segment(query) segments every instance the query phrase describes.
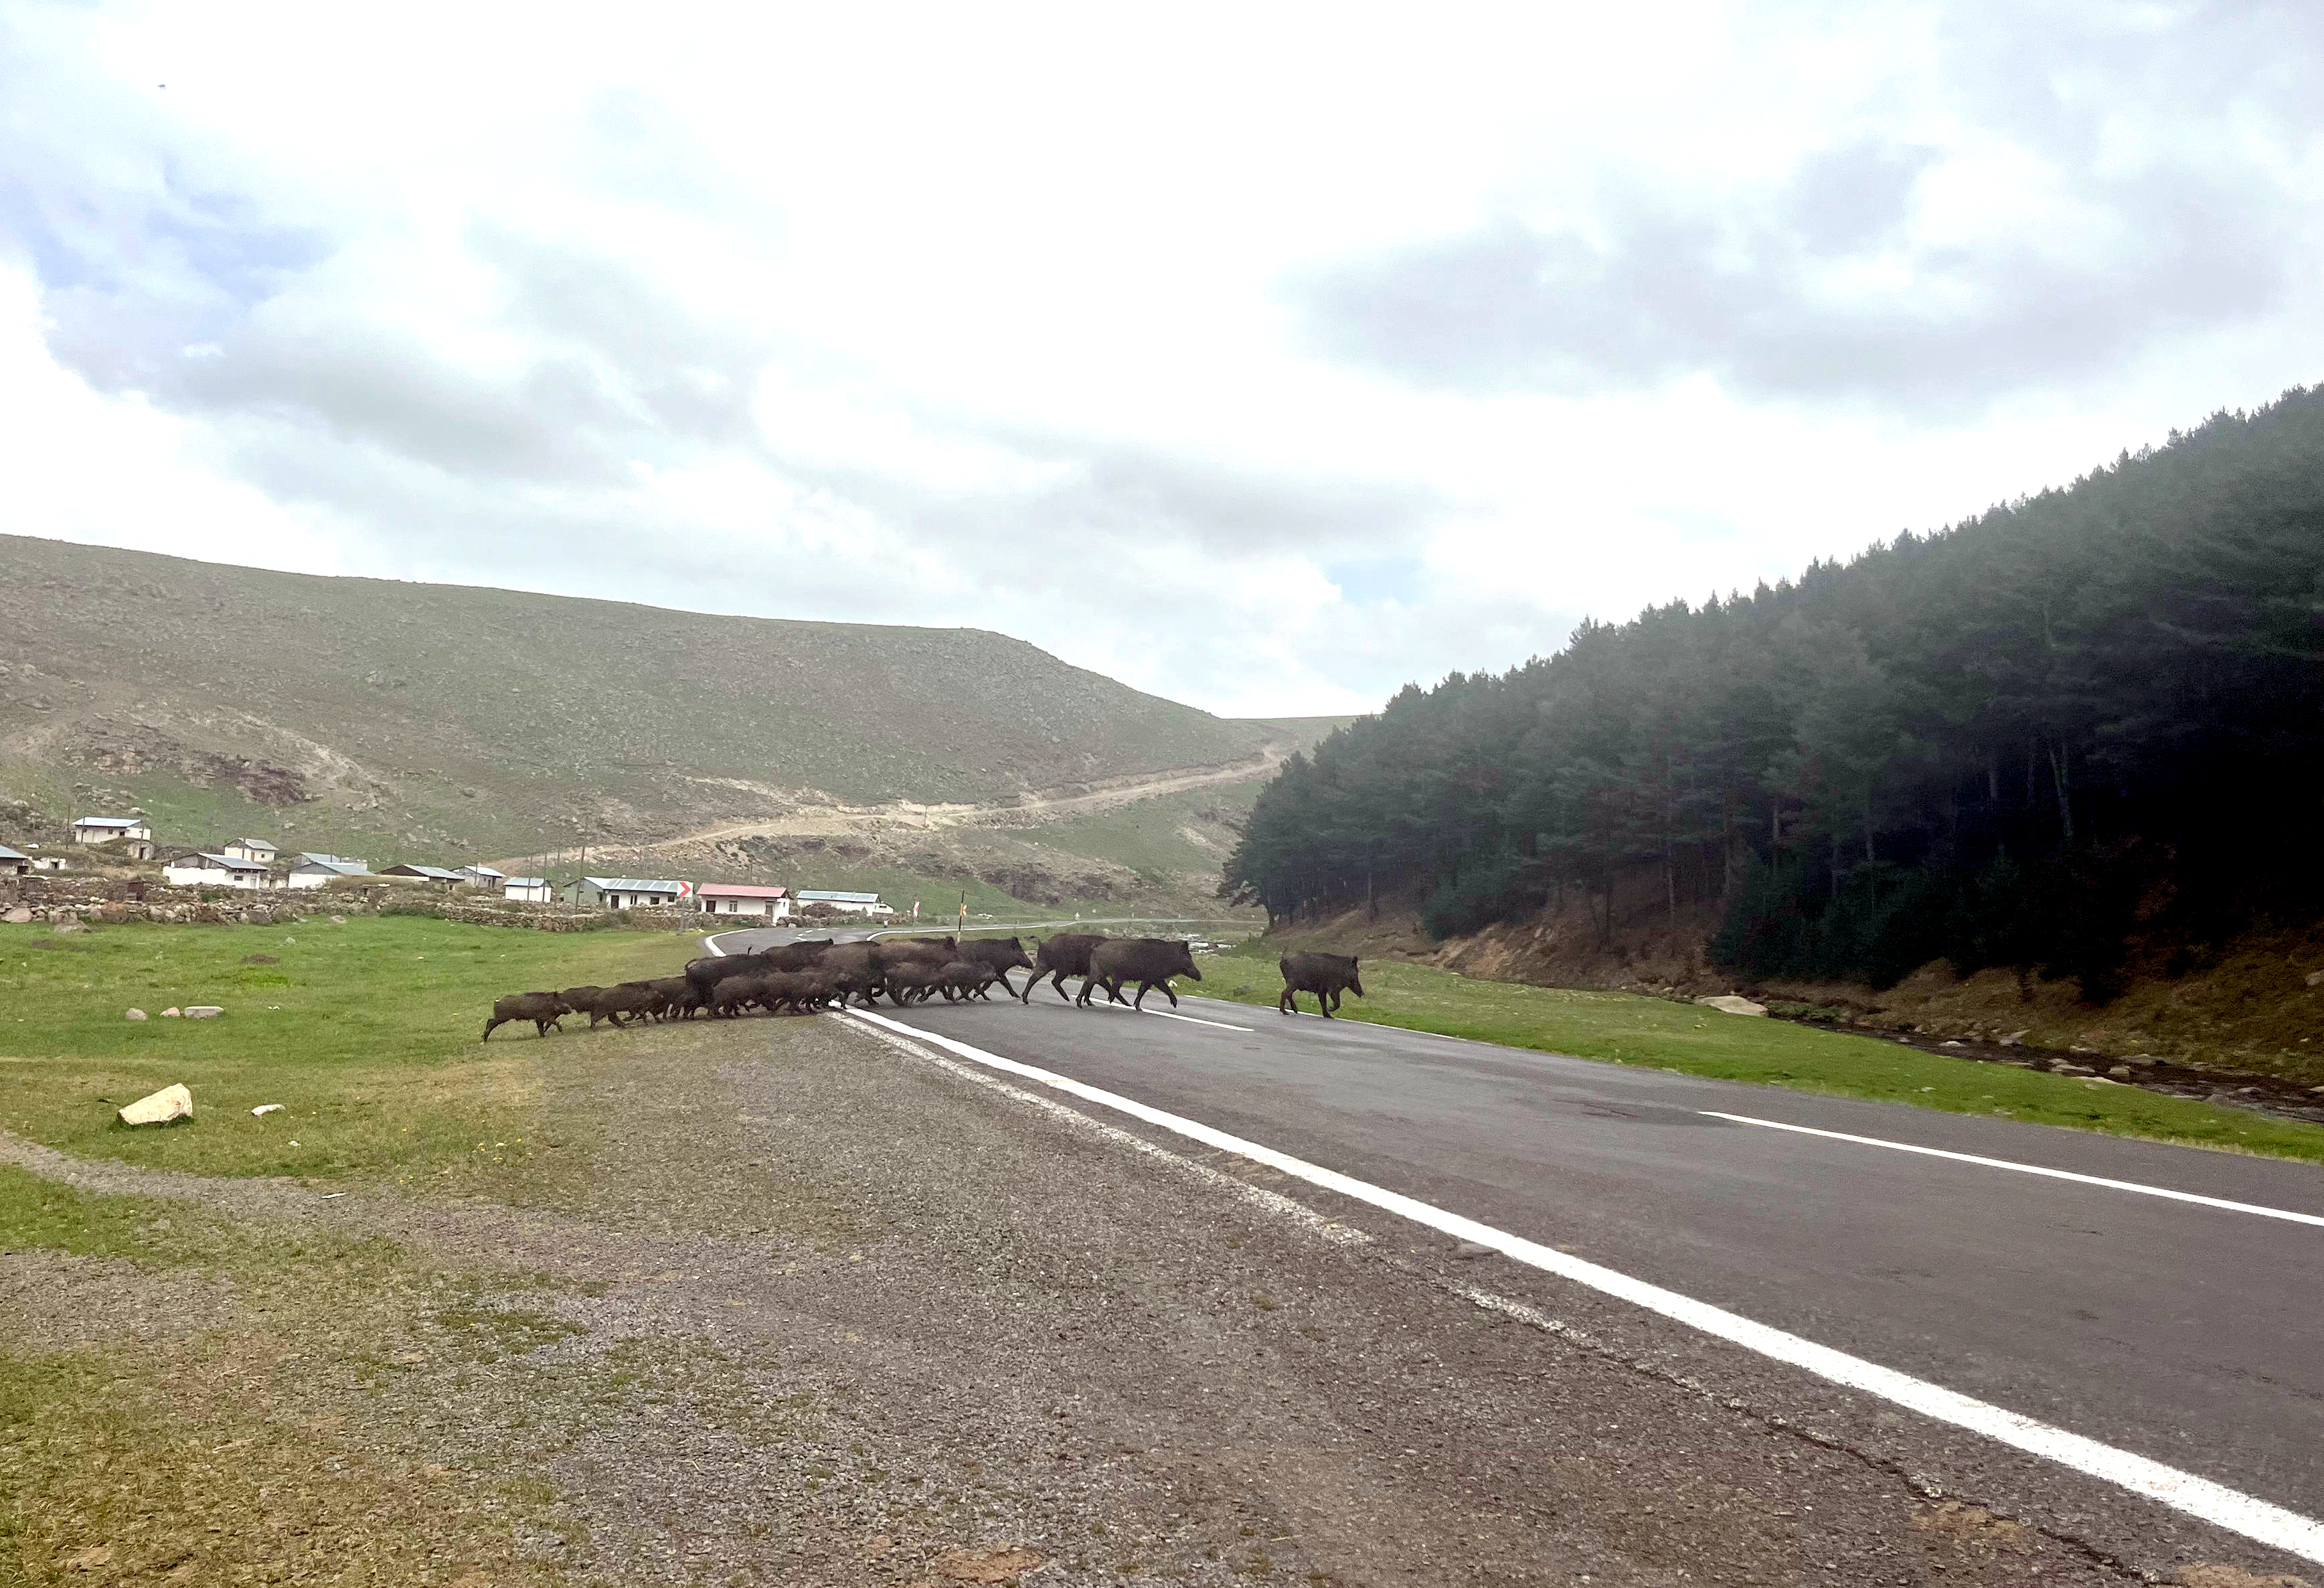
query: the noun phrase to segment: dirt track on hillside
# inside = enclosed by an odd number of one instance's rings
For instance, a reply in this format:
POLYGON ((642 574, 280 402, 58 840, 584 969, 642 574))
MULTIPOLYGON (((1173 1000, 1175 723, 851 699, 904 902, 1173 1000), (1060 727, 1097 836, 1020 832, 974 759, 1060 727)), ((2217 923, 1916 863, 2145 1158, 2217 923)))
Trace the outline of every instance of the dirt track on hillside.
POLYGON ((1010 800, 982 803, 926 804, 902 800, 859 806, 835 803, 803 807, 784 815, 736 821, 641 845, 604 847, 604 855, 646 855, 683 851, 693 846, 760 837, 839 836, 866 833, 1030 826, 1113 808, 1165 795, 1268 776, 1286 759, 1280 747, 1272 747, 1251 761, 1214 767, 1181 770, 1025 794, 1010 800))

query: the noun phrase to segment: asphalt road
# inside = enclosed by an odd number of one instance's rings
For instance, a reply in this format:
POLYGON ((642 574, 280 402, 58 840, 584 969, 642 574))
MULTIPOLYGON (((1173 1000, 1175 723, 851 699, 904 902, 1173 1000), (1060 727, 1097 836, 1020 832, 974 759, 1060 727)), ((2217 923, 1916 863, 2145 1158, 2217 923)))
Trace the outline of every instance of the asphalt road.
MULTIPOLYGON (((1178 1020, 1067 1006, 1045 987, 1031 1004, 923 1005, 893 1018, 1186 1117, 2081 1436, 2162 1462, 2313 1519, 2324 1504, 2324 1227, 1709 1117, 1712 1111, 2089 1175, 2324 1217, 2324 1173, 2305 1166, 1887 1105, 1810 1096, 1188 998, 1178 1020)), ((2118 1504, 2129 1528, 2150 1501, 2118 1504)), ((727 935, 728 951, 767 935, 727 935)))

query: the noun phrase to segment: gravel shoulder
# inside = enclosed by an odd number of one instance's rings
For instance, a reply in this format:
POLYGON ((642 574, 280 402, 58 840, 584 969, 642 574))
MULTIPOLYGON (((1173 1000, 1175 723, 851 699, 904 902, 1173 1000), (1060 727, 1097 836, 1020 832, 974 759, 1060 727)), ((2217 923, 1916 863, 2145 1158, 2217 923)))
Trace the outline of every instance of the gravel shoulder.
MULTIPOLYGON (((623 1042, 540 1044, 537 1080, 587 1149, 464 1182, 467 1196, 429 1196, 389 1183, 235 1182, 78 1159, 0 1136, 0 1162, 77 1202, 53 1217, 115 1220, 127 1233, 102 1253, 0 1242, 0 1583, 180 1581, 965 1583, 2124 1583, 2140 1574, 2089 1545, 1928 1489, 1907 1473, 1599 1344, 1476 1304, 1470 1269, 1283 1196, 1230 1163, 1200 1163, 833 1018, 660 1027, 623 1042)), ((2213 1583, 2270 1583, 2223 1564, 2213 1583)))

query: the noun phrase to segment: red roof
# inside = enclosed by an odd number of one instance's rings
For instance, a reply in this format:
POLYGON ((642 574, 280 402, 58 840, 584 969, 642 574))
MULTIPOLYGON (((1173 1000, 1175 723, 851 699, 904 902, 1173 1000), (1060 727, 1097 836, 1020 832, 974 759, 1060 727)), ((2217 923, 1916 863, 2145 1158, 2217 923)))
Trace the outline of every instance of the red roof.
POLYGON ((787 889, 779 886, 770 887, 734 884, 706 883, 699 886, 696 891, 697 896, 772 899, 787 897, 787 889))

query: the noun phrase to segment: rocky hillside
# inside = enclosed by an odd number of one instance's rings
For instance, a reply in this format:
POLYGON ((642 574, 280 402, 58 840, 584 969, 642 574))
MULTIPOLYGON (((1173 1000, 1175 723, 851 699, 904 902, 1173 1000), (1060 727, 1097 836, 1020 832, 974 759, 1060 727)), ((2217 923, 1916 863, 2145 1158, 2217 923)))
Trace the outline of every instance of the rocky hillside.
POLYGON ((216 840, 250 826, 290 845, 486 858, 579 846, 617 850, 836 808, 910 802, 1039 808, 1044 800, 1204 769, 1259 769, 1329 724, 1230 721, 1136 690, 995 632, 724 617, 488 589, 279 573, 0 535, 0 791, 28 832, 95 804, 141 804, 170 837, 216 840))

